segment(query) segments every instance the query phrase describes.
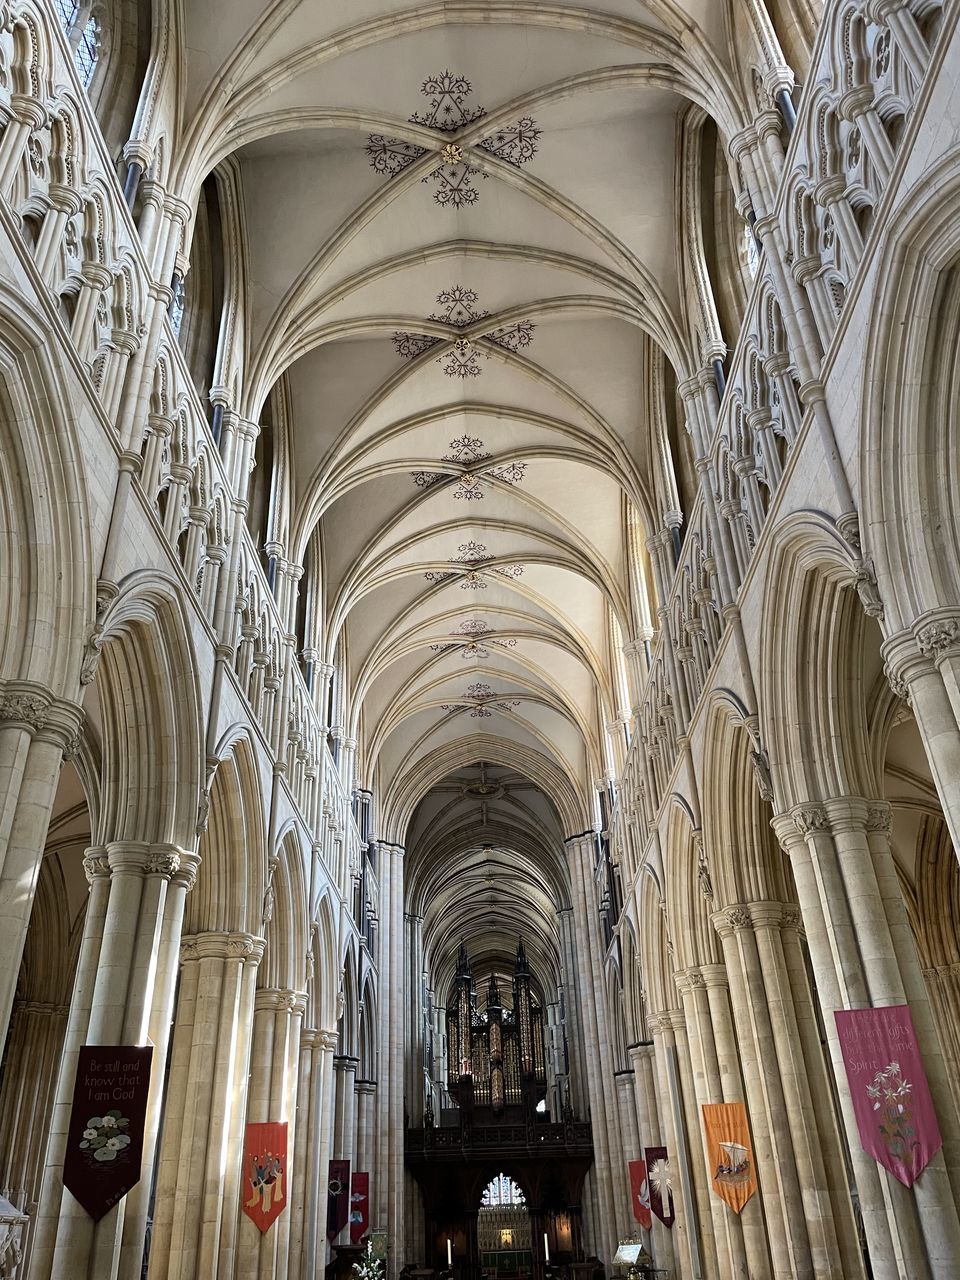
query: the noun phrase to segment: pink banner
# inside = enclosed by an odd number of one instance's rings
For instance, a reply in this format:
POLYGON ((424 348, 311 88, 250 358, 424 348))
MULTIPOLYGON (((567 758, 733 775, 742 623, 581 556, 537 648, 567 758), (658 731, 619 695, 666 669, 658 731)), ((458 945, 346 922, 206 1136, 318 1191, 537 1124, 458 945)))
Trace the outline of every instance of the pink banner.
POLYGON ((863 1149, 909 1188, 943 1144, 908 1006, 900 1005, 856 1010, 835 1011, 837 1029, 863 1149))

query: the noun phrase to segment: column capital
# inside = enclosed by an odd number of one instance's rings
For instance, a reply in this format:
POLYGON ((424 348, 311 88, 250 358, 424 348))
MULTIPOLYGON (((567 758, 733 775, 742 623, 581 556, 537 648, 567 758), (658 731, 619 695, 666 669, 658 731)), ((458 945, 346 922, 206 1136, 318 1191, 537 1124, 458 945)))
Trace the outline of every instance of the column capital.
POLYGON ((210 959, 250 961, 257 964, 262 957, 265 945, 264 939, 244 932, 226 932, 206 931, 197 934, 184 936, 181 943, 180 957, 182 962, 210 959))
POLYGON ((716 930, 721 937, 727 937, 753 928, 753 923, 750 906, 742 904, 734 904, 712 914, 712 921, 716 930))
POLYGON ((373 1095, 377 1092, 378 1086, 377 1082, 373 1080, 357 1079, 354 1086, 356 1094, 373 1095))
POLYGON ((111 874, 137 874, 143 876, 159 876, 169 880, 176 879, 182 883, 185 878, 189 886, 193 883, 199 864, 198 856, 171 844, 156 844, 134 841, 112 841, 104 847, 111 874))
POLYGON ((323 1050, 332 1053, 337 1047, 339 1043, 339 1033, 335 1030, 329 1030, 321 1029, 317 1031, 318 1043, 323 1050))
POLYGON ((304 1011, 306 1004, 306 995, 291 989, 261 988, 256 991, 254 1006, 256 1011, 270 1010, 276 1012, 284 1012, 295 1013, 304 1011))

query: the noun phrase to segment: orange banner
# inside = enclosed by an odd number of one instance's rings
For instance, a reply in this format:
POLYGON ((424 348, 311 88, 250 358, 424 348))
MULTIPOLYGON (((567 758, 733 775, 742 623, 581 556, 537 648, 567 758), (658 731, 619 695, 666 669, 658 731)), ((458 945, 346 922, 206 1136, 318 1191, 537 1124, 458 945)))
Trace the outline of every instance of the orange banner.
POLYGON ((746 1112, 743 1103, 703 1104, 707 1157, 712 1169, 713 1191, 739 1214, 757 1189, 755 1165, 746 1112))

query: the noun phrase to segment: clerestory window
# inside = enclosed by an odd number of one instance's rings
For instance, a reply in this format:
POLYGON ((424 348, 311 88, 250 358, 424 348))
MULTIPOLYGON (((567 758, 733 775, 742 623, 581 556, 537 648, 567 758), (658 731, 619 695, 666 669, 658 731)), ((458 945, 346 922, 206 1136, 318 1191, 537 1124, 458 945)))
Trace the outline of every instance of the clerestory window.
POLYGON ((94 16, 89 16, 82 27, 77 26, 81 20, 80 7, 71 0, 54 0, 55 7, 66 35, 73 51, 75 65, 85 87, 90 87, 100 54, 100 35, 98 22, 94 16))

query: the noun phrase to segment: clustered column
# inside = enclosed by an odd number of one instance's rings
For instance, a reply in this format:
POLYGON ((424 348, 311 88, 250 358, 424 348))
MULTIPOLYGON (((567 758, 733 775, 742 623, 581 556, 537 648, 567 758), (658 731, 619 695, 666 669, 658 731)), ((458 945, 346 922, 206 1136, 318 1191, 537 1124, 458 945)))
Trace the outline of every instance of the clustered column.
POLYGON ((206 932, 185 938, 181 950, 181 971, 159 1165, 155 1215, 150 1250, 150 1277, 179 1280, 198 1275, 230 1275, 236 1255, 236 1218, 233 1208, 240 1195, 242 1145, 256 976, 264 941, 247 934, 206 932))
POLYGON ((153 1044, 155 1054, 144 1134, 143 1169, 152 1170, 162 1099, 163 1081, 185 895, 196 877, 197 855, 168 846, 118 842, 88 852, 84 864, 91 887, 46 1155, 31 1274, 37 1280, 73 1280, 80 1275, 118 1276, 118 1280, 138 1280, 146 1221, 149 1178, 95 1224, 63 1186, 62 1174, 79 1048, 84 1044, 153 1044))
POLYGON ((955 1106, 894 867, 889 841, 889 808, 857 797, 839 797, 822 803, 801 805, 774 820, 778 837, 790 857, 808 941, 875 1280, 889 1280, 906 1273, 944 1280, 955 1274, 955 1260, 960 1254, 960 1222, 957 1215, 958 1127, 955 1106), (906 1003, 911 1009, 945 1145, 911 1189, 906 1188, 862 1152, 833 1014, 834 1010, 906 1003))

